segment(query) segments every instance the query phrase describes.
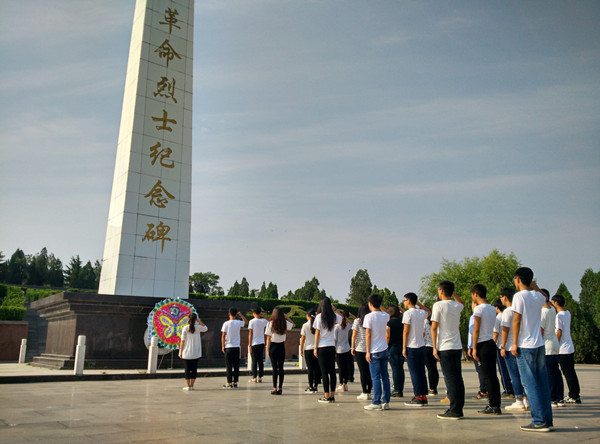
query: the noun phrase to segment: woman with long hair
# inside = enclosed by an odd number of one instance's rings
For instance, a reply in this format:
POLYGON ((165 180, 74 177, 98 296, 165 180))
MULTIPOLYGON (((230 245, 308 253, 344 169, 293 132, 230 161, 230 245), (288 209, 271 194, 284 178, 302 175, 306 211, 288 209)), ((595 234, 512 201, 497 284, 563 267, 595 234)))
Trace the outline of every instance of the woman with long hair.
POLYGON ((273 386, 272 395, 281 395, 284 378, 285 343, 287 331, 292 329, 294 325, 293 321, 277 306, 273 311, 268 325, 267 326, 265 332, 267 344, 267 355, 270 359, 272 364, 273 372, 272 376, 273 380, 273 386))
POLYGON ((179 357, 184 360, 185 376, 186 386, 182 389, 187 391, 194 390, 194 385, 197 375, 198 360, 202 354, 202 350, 200 333, 208 331, 207 326, 198 319, 196 314, 192 313, 189 317, 188 324, 183 327, 181 337, 179 352, 179 357))
POLYGON ((335 325, 335 339, 336 353, 339 372, 339 384, 336 391, 341 392, 348 391, 348 383, 351 379, 354 370, 353 361, 349 340, 349 336, 352 326, 349 320, 351 314, 345 309, 342 313, 342 318, 341 323, 335 325))
POLYGON ((401 309, 396 305, 389 306, 387 311, 390 316, 386 331, 386 338, 388 343, 389 357, 389 362, 392 369, 392 373, 393 389, 391 395, 393 397, 403 397, 403 391, 405 382, 404 365, 405 360, 402 354, 403 346, 403 336, 404 326, 402 322, 401 309))
POLYGON ((328 297, 324 297, 320 301, 313 326, 315 329, 315 343, 314 356, 318 358, 319 363, 323 380, 324 396, 317 401, 322 403, 330 403, 335 402, 336 375, 335 370, 335 325, 341 323, 341 316, 335 313, 333 305, 328 297))
POLYGON ((354 321, 352 327, 351 353, 355 358, 359 369, 362 393, 356 397, 360 400, 371 400, 372 382, 370 371, 369 364, 366 360, 366 354, 367 350, 366 345, 366 330, 362 325, 364 318, 370 311, 368 304, 363 304, 359 307, 358 316, 354 321))
POLYGON ((312 308, 307 311, 306 317, 308 321, 302 325, 300 344, 300 352, 304 359, 308 370, 308 386, 304 392, 313 394, 318 392, 318 386, 321 380, 321 373, 318 361, 314 354, 315 345, 314 338, 315 329, 314 329, 313 325, 316 314, 316 310, 312 308))

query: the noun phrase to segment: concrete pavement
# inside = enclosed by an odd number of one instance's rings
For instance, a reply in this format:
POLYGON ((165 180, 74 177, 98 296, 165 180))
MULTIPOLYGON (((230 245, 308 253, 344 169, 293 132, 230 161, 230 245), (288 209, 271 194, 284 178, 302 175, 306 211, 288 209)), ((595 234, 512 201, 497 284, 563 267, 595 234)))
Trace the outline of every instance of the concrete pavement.
MULTIPOLYGON (((240 378, 240 389, 223 391, 224 376, 199 377, 194 392, 183 392, 182 372, 178 370, 179 378, 120 380, 86 381, 61 381, 55 377, 55 382, 7 383, 0 385, 0 441, 14 443, 40 441, 46 443, 65 443, 180 442, 192 440, 203 443, 250 443, 343 442, 347 443, 416 441, 420 443, 459 442, 587 442, 600 442, 600 366, 576 366, 581 385, 583 404, 554 409, 556 431, 552 433, 527 433, 519 430, 519 426, 530 423, 529 413, 508 413, 492 418, 476 414, 486 403, 469 397, 477 391, 477 377, 471 364, 463 367, 467 396, 464 421, 439 421, 435 416, 446 408, 439 400, 443 391, 443 377, 440 383, 440 396, 430 397, 428 408, 412 408, 404 406, 412 389, 407 371, 405 398, 392 398, 391 410, 368 412, 361 407, 365 404, 355 399, 361 388, 358 381, 350 385, 350 391, 336 396, 336 404, 318 404, 316 395, 305 394, 306 376, 302 374, 286 374, 283 396, 270 396, 270 376, 261 384, 249 384, 246 377, 240 378)), ((58 372, 24 365, 0 364, 0 380, 12 371, 36 373, 58 372)), ((122 375, 128 371, 94 370, 90 372, 117 372, 122 375)))

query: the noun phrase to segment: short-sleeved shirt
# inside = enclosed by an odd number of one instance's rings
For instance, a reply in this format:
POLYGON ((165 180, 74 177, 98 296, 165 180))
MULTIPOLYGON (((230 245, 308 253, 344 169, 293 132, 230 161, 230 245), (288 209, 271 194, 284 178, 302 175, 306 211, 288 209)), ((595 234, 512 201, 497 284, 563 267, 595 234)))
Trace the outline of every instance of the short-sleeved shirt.
POLYGON ((571 336, 571 314, 567 309, 558 313, 556 317, 556 330, 561 330, 560 347, 559 354, 570 354, 574 353, 574 347, 571 336))
POLYGON ((546 301, 544 295, 536 291, 522 290, 513 295, 512 308, 513 312, 521 314, 521 322, 519 335, 517 339, 517 346, 521 348, 538 348, 545 345, 541 333, 541 310, 546 301))
POLYGON ((513 342, 513 327, 512 325, 514 316, 514 312, 512 311, 512 307, 507 307, 502 313, 501 327, 507 327, 508 329, 507 339, 505 343, 505 349, 509 352, 512 348, 513 342))
POLYGON ((542 336, 544 340, 545 350, 545 355, 555 355, 559 354, 559 350, 560 346, 557 338, 555 330, 556 322, 556 311, 553 307, 549 308, 543 307, 541 315, 541 327, 543 330, 543 334, 542 336))
POLYGON ((195 323, 195 332, 191 334, 189 325, 185 325, 182 330, 181 339, 184 343, 183 349, 181 350, 182 354, 182 359, 188 360, 201 358, 202 354, 202 350, 200 333, 208 331, 208 329, 205 325, 203 326, 198 323, 195 323))
POLYGON ((227 320, 223 325, 221 331, 226 333, 226 337, 225 348, 233 348, 240 347, 240 329, 243 327, 244 323, 242 320, 227 320))
MULTIPOLYGON (((313 327, 315 330, 319 330, 319 339, 318 348, 331 347, 335 347, 335 328, 328 330, 324 322, 322 322, 321 313, 317 314, 313 323, 313 327)), ((341 323, 341 316, 336 313, 334 325, 341 323)))
POLYGON ((502 329, 501 325, 502 319, 502 312, 496 314, 496 318, 493 330, 494 331, 492 332, 497 334, 496 344, 499 348, 501 344, 502 333, 502 329))
MULTIPOLYGON (((281 334, 277 333, 272 330, 272 322, 268 322, 268 324, 265 330, 265 335, 267 335, 271 337, 271 342, 274 343, 281 343, 285 342, 286 338, 286 334, 281 334)), ((294 324, 286 320, 286 330, 288 331, 292 329, 293 325, 294 324)))
POLYGON ((431 325, 428 319, 425 319, 424 324, 424 342, 426 347, 433 347, 433 345, 431 333, 431 325))
POLYGON ((340 354, 350 352, 350 346, 348 338, 350 330, 351 330, 352 326, 348 321, 343 329, 341 324, 336 324, 334 328, 335 332, 336 340, 336 353, 340 354))
POLYGON ((389 347, 396 346, 402 347, 403 343, 403 335, 404 325, 402 322, 402 318, 391 318, 388 322, 387 326, 390 328, 390 334, 389 347))
POLYGON ((303 350, 314 350, 315 346, 314 339, 315 341, 314 334, 312 333, 311 324, 311 323, 312 322, 308 321, 302 325, 301 332, 301 336, 305 336, 305 340, 303 346, 303 350))
POLYGON ((352 329, 357 332, 355 339, 354 348, 356 352, 366 353, 366 329, 362 326, 362 322, 360 318, 356 318, 353 323, 352 329))
POLYGON ((269 321, 263 318, 254 318, 249 321, 248 329, 253 331, 251 345, 259 345, 265 343, 265 329, 269 321))
POLYGON ((372 311, 364 317, 363 325, 365 329, 369 329, 371 333, 370 334, 371 340, 369 353, 377 353, 382 352, 388 349, 388 346, 386 338, 387 325, 390 318, 389 314, 381 311, 372 311))
POLYGON ((435 303, 432 308, 431 320, 438 323, 437 348, 439 351, 454 350, 462 350, 462 345, 459 328, 461 311, 464 309, 464 305, 454 300, 443 300, 435 303))
POLYGON ((478 340, 477 342, 478 344, 486 341, 493 340, 493 330, 495 325, 496 319, 496 311, 494 307, 487 303, 483 303, 476 306, 473 311, 474 317, 479 317, 481 322, 480 325, 478 340))
POLYGON ((419 348, 425 346, 424 337, 424 322, 428 315, 426 311, 419 308, 410 308, 403 313, 402 320, 403 324, 410 325, 410 329, 408 333, 407 343, 403 344, 408 348, 419 348))

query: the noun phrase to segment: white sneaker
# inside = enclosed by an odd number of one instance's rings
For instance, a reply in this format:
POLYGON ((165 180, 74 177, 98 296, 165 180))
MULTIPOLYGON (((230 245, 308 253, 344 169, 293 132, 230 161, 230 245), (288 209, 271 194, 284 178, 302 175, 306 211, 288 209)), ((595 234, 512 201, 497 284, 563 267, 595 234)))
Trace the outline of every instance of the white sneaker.
POLYGON ((382 409, 384 410, 388 410, 390 409, 389 404, 390 403, 383 403, 382 405, 382 409))
POLYGON ((520 401, 515 401, 514 403, 506 407, 505 406, 505 410, 522 410, 522 411, 526 409, 524 402, 520 401))
POLYGON ((356 399, 359 400, 369 400, 369 394, 367 393, 360 393, 362 394, 358 395, 356 399))
POLYGON ((367 404, 369 405, 365 405, 364 408, 366 410, 383 410, 382 405, 378 404, 367 404))
POLYGON ((342 384, 338 385, 338 386, 335 391, 338 392, 342 392, 344 391, 344 387, 343 384, 342 384))
POLYGON ((194 389, 191 387, 183 387, 182 390, 185 391, 189 391, 194 389))

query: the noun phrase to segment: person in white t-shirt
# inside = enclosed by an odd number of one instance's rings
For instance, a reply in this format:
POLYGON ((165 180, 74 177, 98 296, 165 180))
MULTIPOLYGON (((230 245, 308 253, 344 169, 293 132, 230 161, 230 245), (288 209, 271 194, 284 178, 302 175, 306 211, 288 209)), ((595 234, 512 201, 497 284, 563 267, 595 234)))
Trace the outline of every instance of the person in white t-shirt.
POLYGON ((342 319, 341 323, 335 325, 336 356, 339 372, 339 384, 335 391, 342 392, 348 391, 348 383, 353 378, 354 364, 349 341, 349 336, 352 329, 352 324, 350 320, 350 316, 355 317, 346 310, 342 311, 342 319))
POLYGON ((488 391, 488 406, 478 413, 488 415, 502 415, 501 404, 500 386, 496 371, 496 362, 497 348, 493 338, 493 330, 496 320, 496 311, 494 307, 487 302, 487 288, 481 284, 474 284, 471 289, 471 294, 473 301, 477 304, 473 311, 474 318, 472 358, 480 363, 483 377, 488 391))
POLYGON ((280 308, 276 307, 273 311, 270 319, 265 331, 267 338, 267 353, 272 363, 273 372, 272 376, 273 380, 273 389, 271 394, 276 395, 281 395, 284 378, 285 345, 286 335, 286 331, 290 330, 294 327, 294 323, 280 308))
POLYGON ((411 292, 404 295, 404 306, 406 310, 403 314, 402 321, 404 325, 403 338, 403 355, 406 359, 413 387, 414 396, 410 402, 405 402, 405 405, 419 407, 428 405, 427 395, 428 389, 425 367, 425 357, 424 324, 425 320, 431 313, 428 308, 418 301, 417 295, 411 292))
POLYGON ((370 295, 368 300, 370 312, 364 317, 363 326, 366 331, 366 359, 369 364, 371 374, 373 394, 372 403, 364 406, 364 410, 385 410, 389 409, 389 405, 391 393, 388 369, 388 345, 386 336, 387 326, 390 317, 388 313, 381 310, 382 295, 374 293, 370 295))
POLYGON ((198 319, 196 313, 191 313, 188 324, 183 327, 181 337, 179 352, 179 357, 184 360, 186 386, 182 390, 194 390, 194 385, 197 375, 198 360, 202 355, 202 350, 200 333, 208 331, 207 326, 198 319))
POLYGON ((559 343, 555 331, 556 317, 557 313, 550 300, 550 295, 549 291, 545 289, 541 289, 541 293, 545 296, 546 302, 542 309, 541 320, 541 331, 545 346, 546 367, 547 369, 552 407, 558 407, 563 405, 564 386, 561 373, 559 367, 559 343))
POLYGON ((335 325, 341 323, 341 316, 336 313, 331 301, 327 296, 320 300, 313 326, 315 330, 315 343, 314 356, 318 358, 322 376, 324 392, 324 396, 317 401, 321 403, 331 403, 335 402, 336 375, 335 368, 335 325))
POLYGON ((496 319, 493 331, 493 338, 497 347, 496 352, 497 353, 496 357, 498 372, 500 376, 500 380, 503 390, 501 397, 506 398, 510 398, 514 397, 514 392, 505 360, 501 355, 501 349, 500 351, 502 327, 501 325, 502 319, 502 314, 505 310, 506 306, 502 302, 501 297, 496 299, 492 305, 496 308, 496 319))
POLYGON ((556 320, 556 335, 559 342, 559 353, 558 358, 562 372, 567 382, 568 390, 568 397, 563 400, 562 404, 566 403, 573 404, 581 404, 580 393, 580 387, 574 364, 574 346, 571 336, 571 313, 565 307, 565 298, 561 295, 556 294, 552 298, 553 304, 557 311, 556 320))
POLYGON ((222 387, 225 389, 237 388, 239 376, 240 342, 240 331, 242 327, 246 325, 247 321, 243 314, 233 307, 229 309, 229 320, 224 323, 221 329, 222 335, 221 339, 222 345, 222 351, 225 356, 227 379, 227 383, 222 387), (238 315, 242 320, 237 319, 238 315))
POLYGON ((253 319, 251 319, 248 325, 248 350, 252 357, 251 376, 250 383, 257 383, 261 382, 264 374, 264 365, 265 335, 265 329, 269 321, 263 317, 262 311, 260 307, 253 308, 253 319))
POLYGON ((541 310, 545 303, 545 298, 533 280, 533 271, 525 266, 515 270, 514 282, 517 292, 513 297, 512 308, 513 314, 513 343, 511 349, 511 354, 516 357, 522 383, 528 399, 532 421, 529 425, 521 426, 521 430, 535 432, 549 432, 554 430, 549 386, 545 358, 545 346, 541 331, 541 310))
POLYGON ((314 355, 315 344, 314 340, 315 340, 313 324, 316 314, 315 308, 307 310, 307 322, 303 324, 301 329, 300 350, 306 364, 308 372, 308 382, 309 386, 305 389, 306 393, 314 394, 318 392, 318 386, 321 381, 321 373, 318 360, 314 355))
POLYGON ((465 400, 465 388, 462 373, 461 361, 462 357, 462 345, 459 328, 461 312, 464 308, 464 302, 455 292, 455 284, 449 281, 441 281, 438 286, 438 296, 441 300, 433 305, 431 317, 431 331, 434 357, 439 360, 447 386, 447 395, 450 401, 449 409, 436 417, 440 419, 460 419, 464 416, 463 411, 465 400))

